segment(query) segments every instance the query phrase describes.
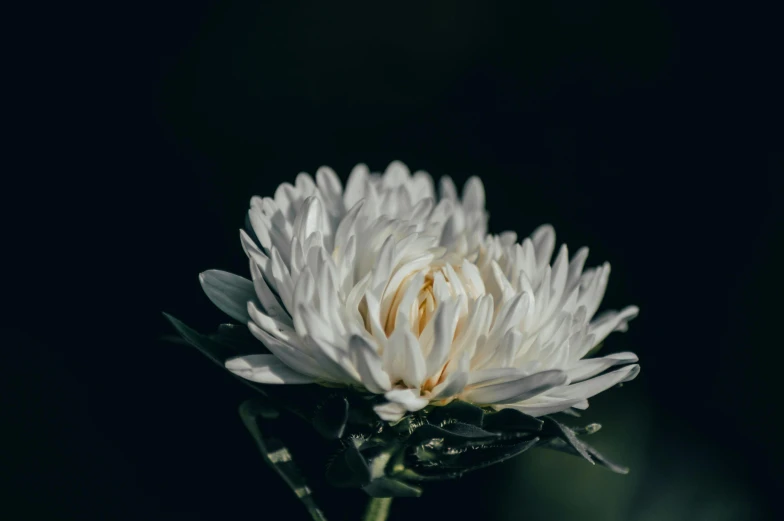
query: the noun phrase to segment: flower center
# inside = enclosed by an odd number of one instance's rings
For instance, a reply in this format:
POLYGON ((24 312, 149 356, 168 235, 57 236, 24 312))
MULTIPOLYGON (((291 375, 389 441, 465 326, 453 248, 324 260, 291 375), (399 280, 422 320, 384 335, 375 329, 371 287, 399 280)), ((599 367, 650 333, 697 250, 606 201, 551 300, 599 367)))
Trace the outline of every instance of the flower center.
POLYGON ((439 267, 430 267, 425 270, 424 281, 419 289, 413 302, 403 302, 407 294, 410 295, 412 291, 411 284, 416 277, 417 273, 409 275, 395 290, 391 305, 385 317, 382 317, 386 336, 389 337, 395 329, 398 313, 402 311, 408 316, 412 331, 418 338, 433 317, 438 303, 435 295, 434 288, 436 273, 443 269, 439 267), (410 309, 401 309, 401 305, 410 306, 410 309))
MULTIPOLYGON (((402 328, 411 332, 418 339, 419 345, 425 355, 432 349, 435 338, 432 323, 440 306, 445 302, 460 299, 460 307, 455 310, 458 314, 452 339, 452 343, 460 339, 466 326, 467 315, 475 300, 485 294, 485 287, 476 267, 464 261, 452 263, 443 258, 435 262, 409 273, 386 287, 379 298, 378 317, 371 316, 366 299, 362 300, 359 305, 359 311, 368 332, 372 334, 381 333, 388 338, 393 336, 397 330, 402 328), (373 324, 380 325, 380 332, 373 324)), ((445 379, 449 372, 448 367, 452 357, 453 345, 442 367, 431 375, 422 384, 422 392, 428 392, 445 379)), ((390 280, 397 279, 394 274, 390 280)))

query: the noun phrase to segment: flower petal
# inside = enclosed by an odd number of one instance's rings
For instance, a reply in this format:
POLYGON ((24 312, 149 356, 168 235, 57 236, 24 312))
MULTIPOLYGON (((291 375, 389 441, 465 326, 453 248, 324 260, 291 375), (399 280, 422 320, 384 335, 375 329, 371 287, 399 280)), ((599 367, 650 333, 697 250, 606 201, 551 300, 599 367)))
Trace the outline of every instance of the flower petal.
POLYGON ((567 370, 571 382, 576 383, 592 377, 616 365, 637 362, 639 357, 631 352, 623 352, 614 354, 599 358, 595 358, 579 360, 567 370))
POLYGON ((296 371, 319 379, 330 380, 326 374, 311 356, 299 349, 274 337, 251 321, 248 325, 250 332, 270 350, 274 355, 283 360, 285 364, 292 368, 296 371))
POLYGON ((303 246, 312 233, 319 232, 324 233, 326 225, 324 221, 324 212, 319 198, 315 196, 311 196, 304 200, 303 206, 298 213, 293 225, 293 238, 297 238, 303 246))
POLYGON ((300 373, 292 369, 275 356, 267 354, 256 354, 232 358, 225 362, 225 368, 237 375, 254 382, 266 384, 302 384, 313 383, 316 379, 300 373))
POLYGON ((587 399, 619 383, 631 380, 636 377, 639 372, 640 366, 635 364, 599 376, 591 379, 563 387, 547 394, 551 397, 566 399, 578 399, 582 400, 587 399))
POLYGON ((451 177, 447 176, 442 176, 439 181, 440 195, 442 199, 446 199, 452 201, 458 201, 457 189, 451 177))
POLYGON ((287 262, 283 260, 278 249, 273 247, 271 250, 269 273, 262 270, 264 274, 270 276, 267 281, 272 289, 274 289, 279 296, 284 307, 289 310, 293 309, 293 299, 294 283, 292 280, 287 262))
POLYGON ((562 386, 569 380, 565 372, 557 370, 549 370, 522 377, 516 380, 493 384, 473 389, 464 394, 464 398, 468 401, 478 404, 500 404, 520 402, 543 393, 555 387, 562 386))
POLYGON ((554 250, 555 242, 555 232, 552 226, 553 225, 545 224, 539 227, 532 233, 531 237, 536 255, 536 261, 538 269, 542 269, 549 261, 554 250))
POLYGON ((264 311, 271 317, 275 318, 288 325, 292 325, 291 318, 288 311, 280 304, 276 295, 269 286, 264 278, 263 274, 256 262, 251 259, 249 262, 253 283, 255 291, 264 311))
POLYGON ((458 314, 460 306, 458 301, 447 301, 441 303, 437 310, 434 319, 434 338, 432 347, 427 357, 427 367, 426 371, 427 375, 432 375, 442 368, 449 354, 458 320, 458 314))
POLYGON ((410 330, 399 326, 390 337, 383 354, 384 369, 388 372, 392 382, 402 381, 407 386, 419 388, 426 377, 426 364, 418 340, 410 330))
MULTIPOLYGON (((464 389, 467 383, 469 375, 469 359, 467 355, 463 355, 457 365, 457 369, 449 373, 444 380, 433 388, 430 398, 432 400, 446 398, 456 395, 464 389)), ((450 363, 454 363, 453 359, 450 363)))
POLYGON ((476 387, 493 384, 506 382, 518 379, 528 374, 517 368, 511 367, 498 368, 484 369, 476 371, 472 371, 469 376, 467 386, 476 387))
POLYGON ((358 335, 353 335, 349 342, 349 350, 352 361, 360 375, 363 383, 370 392, 377 394, 381 394, 391 389, 391 383, 388 374, 383 370, 381 359, 374 349, 365 339, 358 335))
POLYGON ((243 277, 219 270, 208 270, 198 276, 203 289, 210 300, 222 311, 239 322, 246 323, 250 320, 247 310, 248 302, 257 301, 253 283, 243 277))
POLYGON ((570 287, 574 285, 578 282, 589 253, 589 249, 586 247, 581 247, 576 253, 569 262, 567 282, 567 286, 570 287))
POLYGON ((564 411, 585 401, 581 399, 563 399, 544 402, 524 403, 504 406, 504 408, 509 408, 514 409, 534 417, 537 417, 564 411))
POLYGON ((485 204, 485 192, 483 184, 480 178, 476 176, 473 176, 468 179, 463 188, 462 204, 466 211, 471 212, 476 212, 484 210, 485 204))
POLYGON ((405 406, 399 403, 391 402, 387 401, 378 405, 374 406, 374 410, 379 417, 384 421, 392 422, 400 420, 405 415, 406 411, 405 406))
POLYGON ((527 293, 522 293, 517 295, 513 298, 503 303, 496 317, 489 334, 484 342, 478 346, 471 365, 476 369, 483 369, 496 353, 499 345, 507 331, 518 324, 526 314, 528 309, 531 304, 531 295, 527 293))
POLYGON ((316 183, 324 199, 327 212, 331 215, 335 216, 344 214, 345 209, 344 203, 342 197, 342 186, 340 180, 334 171, 330 167, 323 166, 316 171, 316 183))
POLYGON ((349 176, 346 185, 343 195, 344 202, 346 208, 352 208, 355 204, 366 196, 366 191, 368 187, 368 180, 369 172, 368 167, 364 164, 359 164, 354 167, 349 176))
POLYGON ((611 333, 615 331, 626 331, 628 322, 637 316, 640 309, 636 306, 628 306, 619 312, 615 311, 604 313, 592 322, 590 328, 590 334, 594 335, 594 346, 600 343, 611 333))

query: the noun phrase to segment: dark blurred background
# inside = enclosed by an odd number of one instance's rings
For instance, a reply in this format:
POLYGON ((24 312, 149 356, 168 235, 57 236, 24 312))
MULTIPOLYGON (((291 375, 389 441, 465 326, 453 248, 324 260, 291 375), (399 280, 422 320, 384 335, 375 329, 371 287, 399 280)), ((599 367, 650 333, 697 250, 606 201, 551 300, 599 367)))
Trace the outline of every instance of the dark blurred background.
MULTIPOLYGON (((749 5, 729 7, 637 0, 530 2, 197 2, 39 10, 11 50, 14 127, 20 161, 10 163, 5 209, 8 310, 3 314, 6 352, 2 413, 8 442, 3 470, 11 480, 4 519, 198 520, 307 518, 293 496, 264 465, 235 413, 248 391, 192 349, 157 340, 170 331, 159 312, 166 311, 206 331, 224 319, 198 287, 197 273, 213 267, 245 274, 247 267, 237 234, 252 194, 270 195, 280 183, 328 164, 344 178, 358 161, 382 171, 392 159, 461 182, 473 174, 485 180, 491 231, 514 230, 524 237, 541 223, 551 222, 572 251, 588 244, 592 266, 607 260, 614 266, 604 307, 641 306, 629 332, 610 336, 604 351, 633 350, 641 357, 642 373, 633 383, 597 396, 579 424, 598 421, 605 427, 590 441, 633 471, 622 477, 559 453, 536 451, 453 482, 428 487, 420 500, 396 500, 390 519, 466 519, 474 515, 493 520, 722 521, 773 519, 782 485, 779 375, 782 279, 782 144, 775 17, 749 5)), ((364 494, 316 488, 329 519, 359 519, 364 494)), ((316 435, 304 425, 292 435, 305 442, 316 435)))

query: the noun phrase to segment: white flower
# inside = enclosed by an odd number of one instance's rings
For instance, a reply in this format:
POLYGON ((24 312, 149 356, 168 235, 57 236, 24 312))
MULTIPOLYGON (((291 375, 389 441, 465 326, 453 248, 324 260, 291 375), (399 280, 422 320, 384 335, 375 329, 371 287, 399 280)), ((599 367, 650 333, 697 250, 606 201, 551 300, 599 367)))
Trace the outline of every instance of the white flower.
POLYGON ((271 352, 229 359, 225 367, 246 379, 265 384, 318 384, 353 386, 387 398, 374 409, 383 420, 394 421, 429 404, 441 405, 457 399, 498 409, 513 408, 534 416, 588 407, 587 398, 638 375, 637 357, 628 351, 599 358, 584 358, 613 331, 626 331, 628 321, 638 313, 636 306, 596 315, 608 281, 610 265, 582 270, 589 250, 582 248, 570 259, 564 245, 550 264, 556 238, 551 225, 542 226, 519 244, 514 232, 488 236, 483 184, 475 176, 466 183, 461 199, 448 176, 440 180, 440 198, 436 196, 432 178, 425 172, 410 173, 404 163, 392 162, 383 175, 370 173, 365 165, 354 167, 344 191, 334 171, 323 166, 313 179, 303 172, 294 185, 282 184, 271 198, 252 197, 248 218, 255 238, 241 230, 241 243, 250 261, 251 280, 213 269, 199 276, 206 294, 219 308, 248 328, 271 352))

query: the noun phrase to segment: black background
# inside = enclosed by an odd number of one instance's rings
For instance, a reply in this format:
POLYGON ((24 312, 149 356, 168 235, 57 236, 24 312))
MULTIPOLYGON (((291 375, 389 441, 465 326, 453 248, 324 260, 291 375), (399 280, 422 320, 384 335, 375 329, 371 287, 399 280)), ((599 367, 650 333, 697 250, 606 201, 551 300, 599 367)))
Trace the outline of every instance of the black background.
MULTIPOLYGON (((641 357, 642 375, 633 383, 595 398, 585 419, 605 424, 596 445, 634 468, 625 478, 553 454, 533 455, 426 490, 422 499, 397 501, 391 517, 463 519, 475 511, 490 519, 711 519, 765 519, 776 507, 774 492, 782 489, 779 370, 780 350, 782 143, 774 17, 752 7, 690 7, 647 0, 562 2, 271 3, 210 1, 48 10, 34 14, 12 49, 13 135, 4 217, 7 245, 4 382, 12 386, 2 397, 10 487, 7 519, 306 519, 292 495, 264 466, 235 414, 247 391, 192 350, 157 340, 169 330, 160 313, 165 310, 205 331, 223 319, 201 292, 195 275, 212 267, 244 274, 247 267, 237 237, 251 194, 270 195, 278 184, 328 164, 344 178, 358 161, 382 171, 393 158, 461 183, 474 173, 484 180, 493 233, 512 228, 523 236, 545 221, 555 225, 559 243, 591 246, 590 264, 610 261, 614 267, 604 306, 640 305, 641 312, 628 333, 610 336, 607 351, 634 350, 641 357)), ((319 499, 331 519, 358 519, 363 495, 319 488, 319 499)), ((293 435, 307 441, 314 434, 303 426, 293 435)))

